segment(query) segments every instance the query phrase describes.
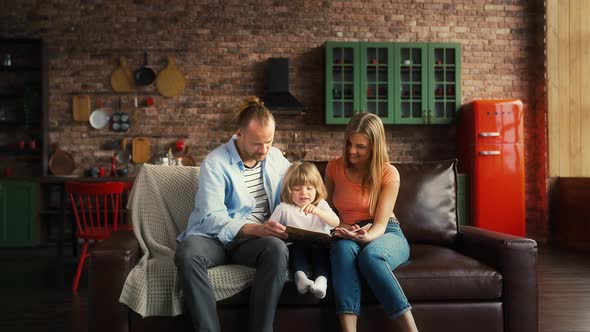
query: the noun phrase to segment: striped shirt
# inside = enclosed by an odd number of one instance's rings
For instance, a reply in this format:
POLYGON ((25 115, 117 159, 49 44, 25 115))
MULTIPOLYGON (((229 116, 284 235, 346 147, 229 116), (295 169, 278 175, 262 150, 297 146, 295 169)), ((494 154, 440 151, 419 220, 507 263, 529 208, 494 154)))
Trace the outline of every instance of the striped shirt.
POLYGON ((257 162, 256 166, 250 167, 245 166, 245 181, 247 189, 254 198, 256 202, 256 206, 248 220, 253 222, 262 223, 269 219, 270 212, 269 201, 264 187, 261 163, 257 162))

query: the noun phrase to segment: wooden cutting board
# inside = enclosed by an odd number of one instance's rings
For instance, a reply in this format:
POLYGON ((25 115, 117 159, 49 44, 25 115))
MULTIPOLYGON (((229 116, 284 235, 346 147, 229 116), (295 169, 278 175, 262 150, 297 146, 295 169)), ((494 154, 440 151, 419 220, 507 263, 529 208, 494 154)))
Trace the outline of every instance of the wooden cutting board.
POLYGON ((156 86, 160 94, 167 97, 172 97, 181 95, 185 88, 186 83, 185 79, 175 66, 173 58, 171 56, 167 56, 168 62, 166 67, 159 73, 156 79, 156 86))
POLYGON ((120 62, 119 66, 115 69, 111 75, 111 85, 112 89, 116 92, 130 92, 134 91, 135 87, 135 82, 134 84, 133 76, 131 70, 127 66, 125 58, 122 55, 120 58, 120 62))
POLYGON ((150 157, 150 142, 148 138, 142 137, 137 137, 132 140, 132 159, 134 163, 144 163, 149 161, 150 157))
POLYGON ((86 95, 82 96, 73 96, 72 100, 73 120, 79 122, 85 122, 89 121, 91 110, 90 97, 86 95))
POLYGON ((72 174, 75 168, 75 162, 71 154, 63 150, 62 151, 57 145, 54 153, 53 153, 48 162, 48 166, 51 173, 58 176, 63 175, 67 175, 72 174))

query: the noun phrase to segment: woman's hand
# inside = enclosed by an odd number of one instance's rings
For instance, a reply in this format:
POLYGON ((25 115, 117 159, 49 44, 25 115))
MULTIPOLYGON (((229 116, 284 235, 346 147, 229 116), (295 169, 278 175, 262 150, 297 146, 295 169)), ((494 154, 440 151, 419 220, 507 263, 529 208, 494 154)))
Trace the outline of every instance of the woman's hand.
POLYGON ((349 239, 359 243, 364 244, 368 243, 372 240, 368 233, 368 228, 370 228, 370 224, 360 227, 357 225, 353 225, 348 228, 344 227, 338 227, 334 229, 333 236, 345 239, 349 239))

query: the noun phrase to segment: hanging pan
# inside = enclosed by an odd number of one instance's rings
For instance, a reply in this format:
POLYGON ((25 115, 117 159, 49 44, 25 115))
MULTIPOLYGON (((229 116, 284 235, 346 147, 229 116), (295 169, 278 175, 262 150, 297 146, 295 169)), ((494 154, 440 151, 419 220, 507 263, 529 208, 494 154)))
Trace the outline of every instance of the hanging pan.
POLYGON ((135 83, 140 86, 145 86, 149 85, 154 81, 156 77, 156 73, 148 66, 147 56, 147 52, 144 52, 144 65, 135 71, 134 76, 135 83))

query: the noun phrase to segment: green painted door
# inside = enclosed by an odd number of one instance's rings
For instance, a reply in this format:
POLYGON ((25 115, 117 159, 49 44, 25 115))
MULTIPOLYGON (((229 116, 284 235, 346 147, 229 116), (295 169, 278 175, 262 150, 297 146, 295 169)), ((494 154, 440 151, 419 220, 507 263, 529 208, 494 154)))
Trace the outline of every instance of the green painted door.
POLYGON ((360 95, 358 87, 360 83, 359 67, 360 63, 359 57, 360 51, 360 44, 355 42, 327 42, 325 46, 326 56, 325 74, 326 82, 326 89, 325 93, 326 99, 326 124, 347 124, 352 117, 357 113, 360 107, 360 95))
POLYGON ((30 246, 37 243, 38 235, 37 209, 38 187, 38 183, 27 181, 17 181, 7 180, 5 181, 0 181, 0 246, 30 246))
POLYGON ((461 76, 461 53, 459 44, 443 43, 429 43, 428 51, 429 85, 428 84, 429 99, 428 108, 429 112, 428 117, 428 123, 433 124, 442 124, 451 123, 455 118, 461 102, 460 80, 461 76))
POLYGON ((360 112, 369 112, 378 115, 382 120, 384 124, 394 124, 394 104, 393 104, 395 92, 394 88, 395 82, 393 70, 394 57, 393 44, 389 43, 362 43, 360 54, 360 70, 361 74, 360 81, 360 112))
POLYGON ((427 103, 427 94, 426 92, 428 75, 426 44, 420 43, 396 43, 395 46, 396 61, 394 66, 396 75, 396 86, 395 90, 400 92, 396 97, 395 123, 400 124, 422 124, 427 123, 426 113, 427 103))

